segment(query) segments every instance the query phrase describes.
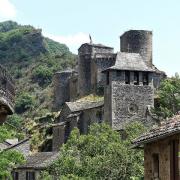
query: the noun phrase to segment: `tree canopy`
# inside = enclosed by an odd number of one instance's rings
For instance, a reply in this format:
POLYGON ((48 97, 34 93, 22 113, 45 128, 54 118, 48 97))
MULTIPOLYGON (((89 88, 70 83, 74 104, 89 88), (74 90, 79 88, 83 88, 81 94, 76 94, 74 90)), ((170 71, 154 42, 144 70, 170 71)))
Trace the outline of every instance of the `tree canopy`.
POLYGON ((163 82, 162 81, 160 87, 158 91, 158 104, 156 108, 155 107, 155 112, 158 116, 163 118, 170 117, 177 113, 179 110, 180 112, 180 78, 178 74, 177 74, 173 77, 165 79, 163 82))
POLYGON ((24 156, 18 152, 14 150, 10 150, 6 151, 0 152, 0 179, 9 179, 13 178, 11 176, 11 170, 18 165, 23 163, 24 162, 25 162, 24 156))
POLYGON ((45 174, 43 179, 51 179, 53 175, 60 179, 98 179, 114 179, 129 180, 135 178, 141 179, 143 175, 143 156, 141 151, 138 151, 131 148, 131 140, 133 139, 141 133, 145 131, 145 129, 143 125, 139 123, 134 123, 127 126, 126 131, 122 133, 125 134, 125 140, 122 139, 120 133, 113 130, 108 125, 104 124, 95 124, 91 126, 87 135, 80 135, 78 129, 73 130, 69 139, 65 145, 60 149, 60 154, 58 160, 53 163, 45 174))

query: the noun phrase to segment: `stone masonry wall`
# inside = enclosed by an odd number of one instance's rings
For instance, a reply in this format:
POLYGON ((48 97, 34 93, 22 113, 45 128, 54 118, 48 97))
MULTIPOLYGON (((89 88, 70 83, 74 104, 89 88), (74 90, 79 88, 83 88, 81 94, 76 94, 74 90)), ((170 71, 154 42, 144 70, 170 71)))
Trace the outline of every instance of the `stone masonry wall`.
POLYGON ((149 85, 143 85, 142 82, 142 74, 143 73, 139 72, 139 85, 134 85, 133 78, 134 73, 130 71, 130 84, 125 84, 125 75, 124 71, 119 72, 115 71, 111 71, 110 70, 109 75, 105 74, 110 77, 109 78, 109 83, 105 88, 105 121, 109 122, 113 129, 118 130, 123 129, 126 124, 133 120, 137 120, 142 121, 148 125, 148 124, 152 124, 152 122, 147 122, 146 114, 147 110, 147 106, 153 106, 154 104, 154 92, 153 87, 152 74, 149 74, 149 85), (120 76, 118 75, 120 72, 120 76))
MULTIPOLYGON (((94 92, 94 87, 95 87, 97 82, 96 80, 98 75, 102 73, 100 72, 99 72, 93 64, 93 60, 94 60, 97 53, 100 54, 112 54, 113 52, 113 48, 108 48, 106 47, 87 44, 84 44, 79 48, 78 55, 79 56, 78 61, 78 83, 78 93, 80 96, 81 97, 90 94, 93 90, 94 92)), ((102 64, 104 64, 104 65, 108 64, 107 62, 102 64)))
POLYGON ((59 150, 59 149, 64 142, 64 127, 65 129, 64 125, 58 125, 60 126, 53 127, 53 132, 52 147, 52 151, 55 152, 53 151, 58 152, 59 150))
POLYGON ((131 121, 134 120, 144 121, 144 123, 148 124, 148 122, 145 122, 146 118, 146 113, 147 107, 148 105, 153 106, 153 91, 152 87, 148 86, 144 86, 128 85, 122 85, 117 82, 113 82, 112 87, 112 128, 115 129, 119 129, 124 128, 125 125, 131 121))
POLYGON ((65 71, 63 72, 59 72, 55 73, 54 77, 53 77, 54 93, 54 108, 55 110, 59 110, 59 109, 67 100, 68 102, 70 98, 69 91, 69 79, 72 74, 72 71, 65 71))
POLYGON ((40 171, 31 169, 17 169, 13 172, 18 172, 18 177, 19 175, 18 180, 26 180, 27 179, 26 176, 26 172, 35 172, 35 180, 38 180, 40 175, 40 171))
MULTIPOLYGON (((180 141, 180 135, 175 135, 162 140, 161 140, 151 143, 145 145, 144 148, 144 169, 145 167, 144 174, 145 180, 152 180, 154 175, 153 168, 153 154, 159 154, 159 179, 162 180, 168 180, 172 179, 170 177, 170 141, 174 139, 179 139, 180 141)), ((179 159, 179 174, 180 172, 180 157, 179 159)), ((179 146, 179 150, 180 152, 180 148, 179 146)))

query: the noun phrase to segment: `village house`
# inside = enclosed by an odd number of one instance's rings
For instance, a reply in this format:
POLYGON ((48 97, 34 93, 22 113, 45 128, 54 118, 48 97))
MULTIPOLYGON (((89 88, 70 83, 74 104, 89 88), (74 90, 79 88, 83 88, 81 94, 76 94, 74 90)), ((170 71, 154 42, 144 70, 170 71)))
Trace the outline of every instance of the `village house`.
POLYGON ((21 165, 14 169, 12 173, 13 179, 14 180, 38 180, 41 172, 45 170, 53 161, 57 159, 58 155, 58 153, 52 152, 40 152, 35 154, 27 156, 27 160, 25 164, 21 165))
POLYGON ((144 150, 144 179, 147 180, 179 180, 180 178, 180 115, 177 115, 161 123, 158 127, 154 128, 148 132, 149 133, 144 134, 133 141, 134 147, 137 148, 143 148, 144 150))
POLYGON ((103 119, 103 111, 104 103, 103 101, 93 102, 83 101, 85 102, 66 102, 62 109, 61 113, 57 119, 57 123, 53 125, 53 135, 52 150, 55 151, 59 151, 60 146, 67 141, 68 138, 73 128, 77 127, 79 130, 81 134, 87 134, 89 125, 96 122, 97 123, 101 123, 103 119))

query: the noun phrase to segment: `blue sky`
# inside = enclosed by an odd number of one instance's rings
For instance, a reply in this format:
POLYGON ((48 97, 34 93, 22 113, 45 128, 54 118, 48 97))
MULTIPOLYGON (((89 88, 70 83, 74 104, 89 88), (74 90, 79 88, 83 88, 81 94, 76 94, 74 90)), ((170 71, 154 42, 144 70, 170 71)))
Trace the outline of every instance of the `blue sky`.
POLYGON ((77 54, 77 50, 81 43, 89 41, 88 36, 91 35, 94 42, 109 45, 115 48, 115 51, 119 51, 119 36, 125 31, 132 29, 145 29, 153 31, 153 60, 155 65, 160 69, 165 71, 170 76, 175 74, 175 72, 180 73, 180 44, 180 0, 28 0, 0 0, 0 21, 9 20, 9 19, 14 20, 22 24, 30 24, 38 28, 42 28, 44 35, 52 38, 57 41, 67 44, 71 51, 77 54))

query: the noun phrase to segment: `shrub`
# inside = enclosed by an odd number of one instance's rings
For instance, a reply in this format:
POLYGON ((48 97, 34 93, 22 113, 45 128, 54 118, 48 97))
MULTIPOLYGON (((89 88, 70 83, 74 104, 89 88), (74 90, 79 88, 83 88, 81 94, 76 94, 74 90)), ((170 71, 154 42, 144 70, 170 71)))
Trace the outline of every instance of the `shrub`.
POLYGON ((32 78, 36 83, 37 81, 40 86, 44 86, 50 83, 52 78, 53 73, 51 69, 45 66, 44 66, 41 65, 37 67, 33 70, 32 74, 32 78))
POLYGON ((23 93, 17 98, 15 106, 15 111, 18 113, 22 113, 29 109, 31 109, 34 105, 35 104, 33 96, 32 96, 27 93, 23 93))
POLYGON ((21 116, 20 116, 16 114, 13 115, 8 117, 8 118, 7 122, 12 125, 18 128, 21 127, 22 120, 21 116))

